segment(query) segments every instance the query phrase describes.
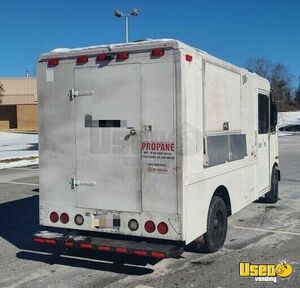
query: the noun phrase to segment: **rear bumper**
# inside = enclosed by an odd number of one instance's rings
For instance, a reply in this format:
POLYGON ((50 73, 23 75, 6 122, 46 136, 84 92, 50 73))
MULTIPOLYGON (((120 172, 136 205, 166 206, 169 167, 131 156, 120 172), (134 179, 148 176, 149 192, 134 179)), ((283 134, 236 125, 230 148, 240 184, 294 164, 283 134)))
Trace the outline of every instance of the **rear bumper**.
POLYGON ((36 243, 44 244, 61 247, 65 249, 85 249, 98 251, 103 252, 109 252, 113 253, 126 254, 138 256, 149 257, 160 259, 167 258, 176 258, 180 256, 185 249, 181 246, 166 244, 161 244, 135 241, 119 240, 106 238, 96 237, 91 237, 75 235, 65 235, 61 233, 56 233, 45 231, 40 231, 33 234, 33 241, 36 243))

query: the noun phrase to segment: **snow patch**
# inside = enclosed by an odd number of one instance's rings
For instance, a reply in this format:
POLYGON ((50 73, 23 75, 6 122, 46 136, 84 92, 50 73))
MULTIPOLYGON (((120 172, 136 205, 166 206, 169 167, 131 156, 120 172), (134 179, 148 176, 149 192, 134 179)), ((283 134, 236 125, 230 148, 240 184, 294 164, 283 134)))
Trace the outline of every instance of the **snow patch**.
MULTIPOLYGON (((277 129, 281 127, 282 127, 293 124, 300 124, 300 111, 292 111, 290 112, 278 112, 278 118, 277 129)), ((287 132, 283 131, 279 131, 278 129, 278 135, 279 137, 284 136, 290 136, 294 134, 292 133, 287 132)))
POLYGON ((278 128, 292 124, 300 124, 300 111, 293 111, 291 112, 279 112, 278 115, 278 125, 277 123, 278 128))
POLYGON ((39 164, 39 160, 38 157, 34 158, 34 160, 31 156, 30 158, 20 159, 15 161, 7 162, 0 162, 0 169, 3 169, 17 167, 21 167, 33 165, 39 164))
POLYGON ((166 39, 168 38, 160 39, 153 39, 149 38, 144 40, 139 41, 124 43, 120 43, 101 45, 97 45, 84 47, 74 48, 57 48, 49 52, 54 54, 57 53, 72 52, 76 52, 81 51, 94 49, 101 48, 110 48, 110 49, 114 47, 128 46, 135 45, 142 43, 150 43, 161 42, 174 41, 174 39, 166 39))
POLYGON ((23 166, 37 164, 38 162, 38 135, 36 134, 11 133, 5 132, 0 132, 0 168, 20 167, 23 166))
POLYGON ((68 48, 55 48, 57 49, 53 49, 53 50, 49 52, 52 53, 61 53, 68 52, 71 50, 68 48))

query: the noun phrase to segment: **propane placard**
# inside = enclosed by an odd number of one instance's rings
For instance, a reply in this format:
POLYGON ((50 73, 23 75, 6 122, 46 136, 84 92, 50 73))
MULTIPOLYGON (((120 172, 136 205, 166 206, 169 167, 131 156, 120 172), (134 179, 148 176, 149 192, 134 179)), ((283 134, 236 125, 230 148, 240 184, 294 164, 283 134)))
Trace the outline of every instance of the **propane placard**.
POLYGON ((171 173, 173 169, 175 160, 175 144, 172 142, 142 142, 142 155, 144 167, 146 173, 171 173))

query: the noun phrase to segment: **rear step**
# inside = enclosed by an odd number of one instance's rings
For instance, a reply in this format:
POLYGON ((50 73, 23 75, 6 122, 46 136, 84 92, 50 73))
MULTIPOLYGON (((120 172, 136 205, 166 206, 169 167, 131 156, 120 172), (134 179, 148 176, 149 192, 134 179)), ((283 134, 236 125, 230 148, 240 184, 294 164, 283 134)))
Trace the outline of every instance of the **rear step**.
POLYGON ((90 237, 74 235, 66 236, 61 233, 56 233, 45 231, 41 231, 33 234, 33 241, 37 243, 52 245, 59 245, 65 248, 74 248, 95 250, 105 252, 109 252, 123 254, 127 254, 146 257, 150 257, 159 259, 168 258, 176 258, 180 256, 185 249, 181 246, 166 244, 161 244, 144 242, 121 240, 110 239, 106 238, 94 237, 90 237))

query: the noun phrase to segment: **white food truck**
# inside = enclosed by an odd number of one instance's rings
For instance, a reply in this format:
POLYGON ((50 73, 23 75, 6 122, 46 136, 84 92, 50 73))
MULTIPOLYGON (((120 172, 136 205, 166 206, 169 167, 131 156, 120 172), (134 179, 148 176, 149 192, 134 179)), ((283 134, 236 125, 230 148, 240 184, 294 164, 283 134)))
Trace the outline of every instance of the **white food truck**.
POLYGON ((278 181, 280 177, 278 162, 278 147, 276 129, 277 117, 276 106, 267 80, 255 74, 214 57, 205 52, 173 39, 163 39, 72 49, 58 49, 41 55, 38 66, 40 173, 40 224, 47 227, 65 228, 67 232, 37 231, 33 236, 34 242, 52 245, 62 245, 67 248, 77 248, 161 258, 178 256, 186 245, 194 241, 209 253, 221 248, 225 241, 227 229, 227 217, 237 212, 260 197, 265 197, 266 202, 275 203, 278 199, 278 181))

